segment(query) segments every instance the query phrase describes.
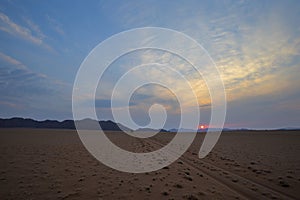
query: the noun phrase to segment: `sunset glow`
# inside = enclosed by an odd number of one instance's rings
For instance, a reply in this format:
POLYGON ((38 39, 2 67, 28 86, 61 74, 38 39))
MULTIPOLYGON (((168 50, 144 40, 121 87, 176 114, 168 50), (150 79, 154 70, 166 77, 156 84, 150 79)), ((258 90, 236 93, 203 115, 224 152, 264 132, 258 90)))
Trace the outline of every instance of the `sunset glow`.
POLYGON ((205 129, 207 127, 204 125, 199 125, 199 127, 197 128, 201 129, 205 129))
MULTIPOLYGON (((191 128, 206 129, 210 123, 212 104, 221 102, 211 100, 211 94, 220 95, 220 93, 211 89, 206 81, 221 77, 225 89, 227 106, 225 124, 232 124, 229 128, 258 128, 299 127, 299 120, 300 81, 299 76, 300 32, 298 19, 300 18, 299 1, 191 1, 184 3, 153 1, 103 1, 79 2, 71 6, 69 1, 34 1, 30 4, 26 1, 4 1, 0 1, 0 37, 1 41, 0 58, 0 118, 10 118, 15 116, 40 120, 49 118, 59 120, 72 119, 72 98, 73 85, 78 69, 90 52, 98 45, 116 34, 139 27, 159 27, 179 31, 190 37, 206 50, 200 55, 185 42, 160 39, 157 35, 149 36, 142 34, 140 44, 152 46, 155 41, 159 44, 174 47, 174 42, 182 42, 181 48, 188 48, 184 51, 189 57, 188 61, 175 53, 154 49, 140 49, 119 57, 112 62, 99 83, 95 96, 88 94, 86 89, 79 96, 83 113, 94 109, 101 120, 115 120, 111 110, 124 110, 129 108, 137 126, 149 124, 148 110, 154 102, 163 105, 168 115, 168 119, 164 125, 164 129, 179 128, 181 114, 190 115, 195 108, 201 106, 201 124, 196 123, 191 128), (170 90, 158 85, 150 84, 139 88, 134 92, 129 106, 126 93, 134 81, 157 80, 171 86, 170 90), (141 66, 131 71, 130 78, 119 87, 119 91, 114 92, 118 105, 111 106, 111 94, 118 80, 136 66, 141 66), (200 75, 191 64, 194 62, 201 67, 206 66, 200 75), (218 73, 208 66, 209 62, 213 61, 218 73), (179 105, 178 97, 184 97, 179 105)), ((93 88, 88 83, 86 88, 93 88)), ((160 116, 159 112, 153 114, 160 116)), ((116 50, 121 48, 114 46, 116 50)), ((132 125, 132 129, 138 128, 132 125)), ((163 127, 151 127, 157 129, 163 127)))

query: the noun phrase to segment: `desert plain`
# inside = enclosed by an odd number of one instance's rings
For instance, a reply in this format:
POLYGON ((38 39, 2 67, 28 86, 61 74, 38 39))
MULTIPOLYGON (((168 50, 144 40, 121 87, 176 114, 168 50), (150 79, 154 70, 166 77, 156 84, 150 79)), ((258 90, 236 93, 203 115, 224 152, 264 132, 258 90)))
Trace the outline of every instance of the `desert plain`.
MULTIPOLYGON (((160 170, 146 173, 128 173, 118 171, 106 166, 93 157, 84 147, 75 130, 39 129, 0 129, 0 199, 85 199, 89 200, 96 199, 208 199, 300 199, 300 131, 243 131, 223 132, 217 144, 207 157, 199 160, 198 153, 205 133, 198 133, 192 145, 180 158, 170 165, 160 170)), ((149 152, 160 148, 171 140, 175 133, 160 133, 150 138, 142 139, 129 136, 123 132, 106 132, 109 139, 122 148, 134 152, 149 152)))

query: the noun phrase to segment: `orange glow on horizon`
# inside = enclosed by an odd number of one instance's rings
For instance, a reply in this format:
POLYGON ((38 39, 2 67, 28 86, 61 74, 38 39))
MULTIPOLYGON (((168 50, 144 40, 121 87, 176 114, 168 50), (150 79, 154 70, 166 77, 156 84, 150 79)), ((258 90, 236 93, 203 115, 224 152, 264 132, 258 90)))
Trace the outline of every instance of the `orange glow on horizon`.
POLYGON ((198 128, 201 129, 205 129, 206 127, 206 125, 199 125, 198 128))

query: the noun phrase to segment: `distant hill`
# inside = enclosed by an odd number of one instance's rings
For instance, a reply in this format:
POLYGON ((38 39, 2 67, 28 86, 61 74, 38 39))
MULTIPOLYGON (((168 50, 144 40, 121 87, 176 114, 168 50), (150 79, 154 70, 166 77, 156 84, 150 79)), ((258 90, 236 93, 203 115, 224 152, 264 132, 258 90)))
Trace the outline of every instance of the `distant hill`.
POLYGON ((134 131, 139 132, 170 132, 168 130, 162 129, 157 129, 145 128, 141 128, 134 131))
POLYGON ((190 129, 180 128, 182 129, 177 129, 174 128, 169 130, 171 132, 194 132, 197 130, 190 129))
MULTIPOLYGON (((50 120, 38 121, 31 119, 27 119, 21 118, 15 117, 17 118, 4 119, 0 118, 0 128, 37 128, 58 129, 75 129, 75 124, 73 120, 65 120, 61 122, 60 122, 56 120, 50 120)), ((124 130, 130 131, 132 130, 126 127, 121 124, 116 123, 112 121, 108 120, 109 121, 98 121, 102 129, 103 130, 120 131, 121 129, 124 130)), ((81 128, 82 126, 82 129, 94 130, 93 125, 95 125, 96 120, 88 119, 84 119, 82 120, 76 121, 81 128)))
MULTIPOLYGON (((272 129, 267 129, 261 130, 263 129, 258 129, 240 128, 225 128, 221 129, 223 133, 224 132, 229 132, 246 131, 266 131, 270 130, 275 131, 293 131, 300 130, 300 128, 296 127, 288 127, 284 128, 272 129)), ((197 130, 189 129, 170 129, 169 132, 194 132, 197 130)), ((207 132, 208 130, 208 128, 204 128, 206 129, 198 129, 197 131, 198 133, 207 132)), ((220 131, 220 129, 212 128, 211 127, 210 131, 220 131)))

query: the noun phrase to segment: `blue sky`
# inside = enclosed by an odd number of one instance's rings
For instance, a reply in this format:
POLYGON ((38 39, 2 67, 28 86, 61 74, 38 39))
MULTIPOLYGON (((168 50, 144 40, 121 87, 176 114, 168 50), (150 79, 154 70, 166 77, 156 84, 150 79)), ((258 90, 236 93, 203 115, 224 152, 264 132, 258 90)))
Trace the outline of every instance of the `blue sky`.
MULTIPOLYGON (((192 37, 206 49, 214 60, 219 70, 226 89, 228 107, 225 127, 272 128, 294 126, 300 127, 300 80, 298 76, 300 69, 300 1, 163 1, 80 1, 62 0, 57 1, 1 0, 0 8, 0 117, 5 118, 17 116, 39 119, 56 119, 60 120, 72 118, 71 104, 73 83, 78 69, 85 58, 97 44, 115 34, 129 29, 147 26, 164 27, 180 31, 192 37)), ((151 103, 157 102, 167 106, 168 119, 166 128, 177 127, 179 114, 175 114, 179 104, 168 91, 162 92, 162 88, 150 87, 144 87, 134 95, 131 103, 133 115, 139 124, 144 125, 149 121, 146 111, 151 103)), ((179 66, 183 63, 168 55, 149 51, 132 54, 115 62, 103 81, 103 90, 97 93, 96 107, 102 119, 112 119, 108 108, 109 93, 111 89, 110 83, 120 75, 125 66, 137 63, 144 62, 155 57, 157 62, 163 62, 166 58, 171 59, 174 65, 179 66)), ((201 123, 205 124, 209 123, 210 111, 209 95, 205 92, 198 91, 201 98, 200 102, 203 107, 201 111, 203 117, 201 123)), ((195 81, 195 86, 202 83, 195 81)))

